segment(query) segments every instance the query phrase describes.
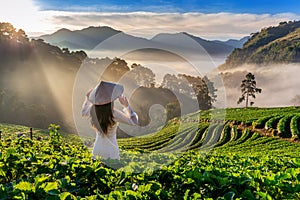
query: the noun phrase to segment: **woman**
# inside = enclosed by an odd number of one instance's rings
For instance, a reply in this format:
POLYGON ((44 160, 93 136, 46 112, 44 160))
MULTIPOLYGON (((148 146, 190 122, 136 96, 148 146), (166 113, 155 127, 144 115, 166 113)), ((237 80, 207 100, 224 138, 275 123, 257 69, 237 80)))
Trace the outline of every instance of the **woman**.
POLYGON ((90 120, 91 126, 95 129, 96 133, 96 138, 93 149, 92 153, 94 158, 99 156, 105 159, 120 159, 119 152, 119 148, 117 143, 116 134, 117 127, 119 122, 125 123, 131 125, 138 125, 138 116, 131 108, 126 97, 122 95, 124 90, 123 86, 118 84, 109 82, 101 81, 96 87, 87 93, 85 101, 83 105, 82 112, 82 116, 88 116, 90 120), (119 99, 121 104, 124 108, 122 112, 114 107, 114 100, 119 99))

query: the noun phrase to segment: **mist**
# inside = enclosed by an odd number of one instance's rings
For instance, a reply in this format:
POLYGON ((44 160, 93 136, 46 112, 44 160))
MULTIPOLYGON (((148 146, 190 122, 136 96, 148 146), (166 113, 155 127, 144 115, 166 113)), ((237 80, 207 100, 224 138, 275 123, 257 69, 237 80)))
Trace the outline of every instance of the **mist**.
MULTIPOLYGON (((243 107, 245 106, 244 102, 237 106, 237 100, 241 95, 240 86, 243 79, 245 78, 246 74, 250 72, 255 75, 255 79, 257 83, 257 87, 262 89, 262 93, 256 94, 256 98, 252 100, 256 103, 252 106, 261 107, 273 107, 294 106, 298 103, 291 100, 296 97, 295 96, 300 94, 300 80, 299 76, 300 68, 300 64, 278 64, 274 65, 269 65, 265 66, 259 65, 246 65, 233 69, 222 71, 221 70, 220 74, 223 79, 225 89, 226 93, 226 103, 227 107, 235 107, 239 106, 243 107)), ((216 87, 222 87, 220 84, 216 87)))

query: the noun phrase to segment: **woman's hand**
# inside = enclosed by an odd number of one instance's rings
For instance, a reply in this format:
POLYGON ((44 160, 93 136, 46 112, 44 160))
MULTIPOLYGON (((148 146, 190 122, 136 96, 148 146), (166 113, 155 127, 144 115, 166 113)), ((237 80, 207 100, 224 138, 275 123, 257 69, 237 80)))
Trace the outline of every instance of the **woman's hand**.
POLYGON ((119 98, 120 103, 125 107, 128 107, 129 105, 127 98, 123 95, 122 94, 119 98))

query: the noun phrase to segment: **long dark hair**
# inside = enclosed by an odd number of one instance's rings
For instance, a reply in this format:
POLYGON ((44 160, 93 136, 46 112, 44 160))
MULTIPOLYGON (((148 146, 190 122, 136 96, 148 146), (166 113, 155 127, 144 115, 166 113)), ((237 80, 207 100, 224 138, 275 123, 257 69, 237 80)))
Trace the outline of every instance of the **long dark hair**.
POLYGON ((91 116, 90 120, 92 127, 93 127, 100 132, 102 132, 105 134, 107 134, 108 127, 112 127, 115 123, 114 119, 113 118, 113 110, 112 112, 113 106, 113 102, 110 103, 102 105, 94 105, 91 110, 91 116))

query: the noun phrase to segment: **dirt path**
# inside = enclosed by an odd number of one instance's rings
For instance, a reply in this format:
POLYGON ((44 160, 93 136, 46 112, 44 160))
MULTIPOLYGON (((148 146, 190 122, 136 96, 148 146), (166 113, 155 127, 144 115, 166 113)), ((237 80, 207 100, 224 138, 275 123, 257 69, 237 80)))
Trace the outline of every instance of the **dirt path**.
POLYGON ((253 126, 249 126, 240 124, 238 125, 236 125, 238 129, 242 130, 243 132, 247 127, 250 131, 251 130, 252 133, 256 132, 260 134, 262 136, 273 137, 278 139, 287 141, 292 142, 299 143, 300 145, 300 143, 299 139, 295 138, 284 138, 280 137, 277 135, 275 134, 277 134, 277 130, 268 130, 264 128, 262 129, 254 128, 253 126))

